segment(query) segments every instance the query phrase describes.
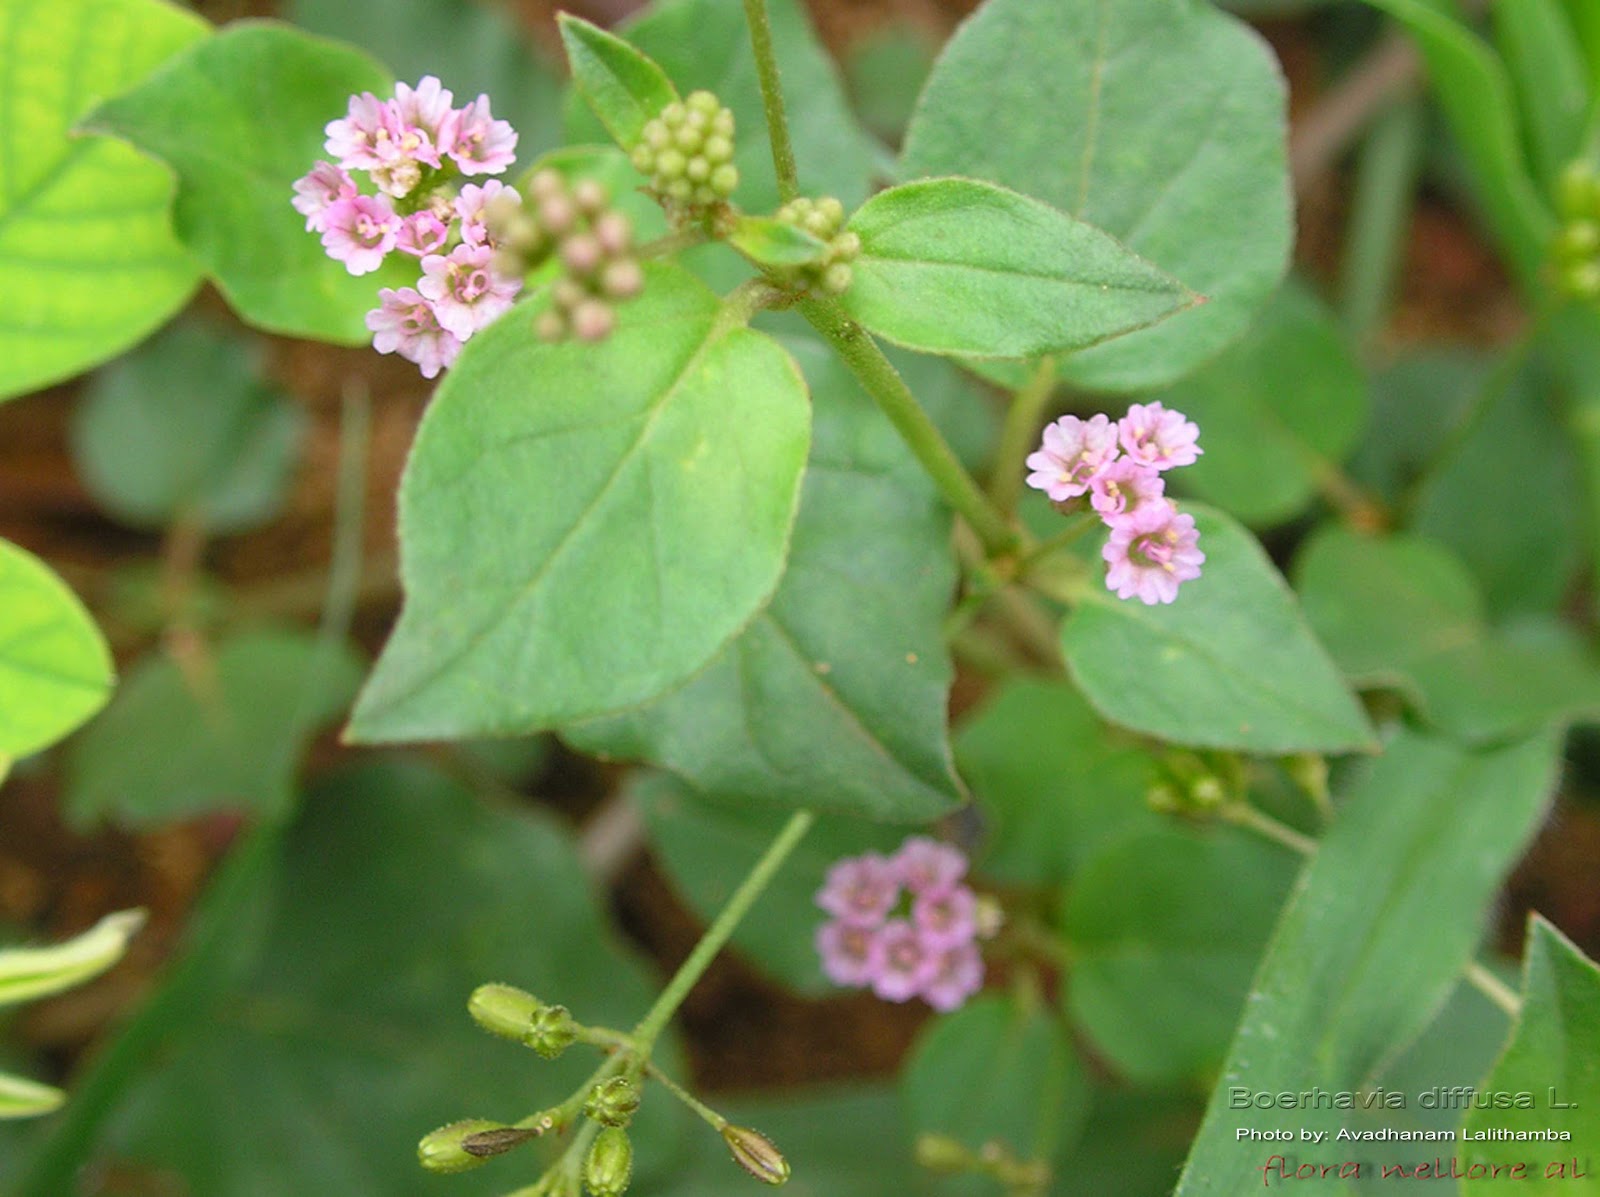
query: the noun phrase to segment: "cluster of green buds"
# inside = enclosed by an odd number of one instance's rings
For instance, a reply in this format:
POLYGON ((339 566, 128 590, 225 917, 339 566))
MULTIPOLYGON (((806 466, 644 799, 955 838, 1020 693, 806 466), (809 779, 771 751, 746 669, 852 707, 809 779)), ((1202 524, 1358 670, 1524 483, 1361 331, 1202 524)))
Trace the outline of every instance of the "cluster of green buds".
POLYGON ((1194 819, 1209 819, 1224 814, 1226 808, 1243 802, 1247 782, 1246 767, 1241 757, 1230 753, 1177 750, 1162 754, 1162 777, 1150 787, 1146 794, 1146 802, 1153 810, 1194 819))
POLYGON ((796 282, 805 289, 818 289, 832 295, 842 294, 852 282, 851 262, 860 254, 861 242, 857 233, 843 229, 845 213, 842 203, 834 197, 807 198, 799 197, 783 205, 776 214, 776 219, 808 233, 826 246, 825 253, 817 260, 797 269, 796 282))
POLYGON ((1562 222, 1553 244, 1553 263, 1557 284, 1562 291, 1575 298, 1600 302, 1600 171, 1590 162, 1581 160, 1571 163, 1562 175, 1558 195, 1558 213, 1562 222))
POLYGON ((686 100, 671 102, 644 126, 631 154, 633 165, 650 179, 650 190, 664 206, 675 225, 689 224, 733 195, 740 178, 734 162, 734 115, 710 91, 693 91, 686 100))
POLYGON ((538 315, 534 328, 541 339, 553 342, 572 336, 588 343, 605 339, 615 326, 614 303, 637 295, 643 286, 643 271, 633 255, 633 231, 629 218, 613 208, 606 187, 593 180, 580 180, 570 185, 558 171, 547 168, 536 171, 526 183, 526 203, 492 201, 484 217, 497 248, 495 270, 506 277, 521 277, 554 259, 560 270, 550 287, 550 306, 538 315))
POLYGON ((949 1136, 927 1133, 919 1137, 915 1146, 916 1161, 923 1167, 934 1173, 948 1175, 979 1175, 991 1178, 1000 1184, 1010 1197, 1041 1197, 1048 1192, 1051 1179, 1050 1169, 1043 1161, 1020 1161, 1007 1145, 997 1140, 990 1140, 976 1150, 949 1136))
POLYGON ((436 1174, 467 1171, 544 1135, 568 1136, 563 1154, 537 1182, 507 1197, 619 1197, 628 1190, 633 1175, 633 1146, 627 1130, 642 1101, 641 1082, 647 1074, 712 1125, 724 1139, 736 1163, 761 1182, 777 1186, 788 1180, 789 1166, 777 1149, 756 1131, 730 1124, 650 1063, 648 1046, 634 1037, 612 1029, 579 1024, 565 1007, 544 1003, 531 994, 506 984, 485 984, 472 993, 468 1011, 481 1028, 553 1059, 577 1042, 600 1049, 607 1057, 594 1074, 560 1104, 513 1123, 468 1118, 431 1131, 418 1145, 419 1163, 436 1174))

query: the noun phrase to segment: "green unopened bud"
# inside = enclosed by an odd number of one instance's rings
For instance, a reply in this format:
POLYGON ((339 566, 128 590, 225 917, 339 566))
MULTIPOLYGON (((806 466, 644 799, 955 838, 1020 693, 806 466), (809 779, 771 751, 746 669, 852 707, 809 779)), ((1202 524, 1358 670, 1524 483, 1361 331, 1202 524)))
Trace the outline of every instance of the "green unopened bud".
POLYGON ((915 1159, 920 1166, 936 1173, 952 1174, 973 1171, 977 1163, 976 1157, 964 1144, 949 1136, 924 1132, 915 1143, 915 1159))
POLYGON ((481 1119, 460 1121, 441 1127, 425 1136, 418 1142, 418 1160, 424 1169, 437 1173, 456 1173, 476 1168, 487 1161, 489 1154, 475 1154, 466 1148, 465 1143, 471 1137, 508 1129, 505 1124, 481 1119))
POLYGON ((1600 225, 1591 220, 1578 220, 1570 223, 1563 228, 1557 239, 1556 248, 1557 253, 1567 259, 1590 259, 1600 252, 1600 225))
POLYGON ((1146 791, 1145 798, 1146 803, 1153 811, 1166 814, 1176 813, 1182 806, 1182 797, 1176 787, 1164 782, 1153 785, 1146 791))
POLYGON ((1305 752, 1283 758, 1281 764, 1288 777, 1305 793, 1321 804, 1329 798, 1329 772, 1326 758, 1318 753, 1305 752))
POLYGON ((626 1077, 618 1076, 602 1082, 591 1091, 584 1107, 585 1114, 593 1120, 612 1127, 626 1127, 641 1104, 640 1094, 634 1084, 626 1077))
POLYGON ((563 1006, 545 1006, 534 1016, 532 1026, 525 1041, 529 1047, 548 1060, 560 1056, 577 1038, 577 1027, 568 1010, 563 1006))
POLYGON ((1576 160, 1569 164, 1563 172, 1558 185, 1558 205, 1562 216, 1569 220, 1600 218, 1600 175, 1593 164, 1584 160, 1576 160))
POLYGON ((775 1186, 784 1184, 790 1177, 790 1167, 786 1159, 767 1138, 751 1128, 727 1124, 722 1127, 721 1134, 728 1146, 735 1162, 752 1176, 766 1184, 775 1186))
POLYGON ((492 983, 479 986, 471 995, 468 1002, 468 1012, 479 1026, 492 1034, 523 1043, 532 1027, 535 1015, 543 1008, 543 1004, 533 995, 515 987, 503 984, 492 983))
POLYGON ((625 1130, 618 1126, 607 1126, 597 1136, 585 1161, 584 1172, 585 1185, 592 1197, 619 1197, 627 1190, 631 1177, 633 1154, 632 1146, 625 1130))
POLYGON ((737 168, 730 163, 724 163, 713 170, 708 181, 710 188, 718 195, 725 198, 731 195, 737 188, 739 181, 739 174, 737 168))
POLYGON ((853 273, 850 266, 842 262, 836 262, 825 269, 821 278, 821 287, 830 294, 837 295, 843 294, 849 287, 853 279, 853 273))

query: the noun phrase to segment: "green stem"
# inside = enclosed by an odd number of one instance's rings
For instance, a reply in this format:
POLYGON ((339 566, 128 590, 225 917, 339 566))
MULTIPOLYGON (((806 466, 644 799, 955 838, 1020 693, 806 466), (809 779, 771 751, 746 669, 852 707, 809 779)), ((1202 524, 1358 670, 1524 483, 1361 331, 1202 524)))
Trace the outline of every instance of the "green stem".
POLYGON ((813 824, 816 815, 808 809, 795 812, 733 895, 632 1033, 642 1060, 646 1060, 667 1023, 792 851, 813 824))
POLYGON ((708 1107, 653 1063, 648 1063, 646 1067, 647 1073, 700 1117, 720 1133, 729 1124, 728 1119, 708 1107))
POLYGON ((799 195, 797 169, 786 118, 779 69, 773 45, 770 20, 765 0, 745 0, 744 6, 747 17, 776 173, 780 199, 785 203, 799 195))
POLYGON ((1056 360, 1051 354, 1040 358, 1032 375, 1014 395, 1003 425, 993 474, 990 480, 989 493, 999 511, 1008 514, 1014 511, 1022 492, 1024 478, 1023 463, 1038 433, 1041 417, 1057 385, 1056 360))
POLYGON ((948 504, 970 524, 991 559, 1013 554, 1023 547, 1023 538, 1003 513, 983 492, 959 461, 937 427, 918 404, 902 378, 866 331, 849 319, 836 299, 811 297, 801 300, 797 308, 834 348, 901 435, 935 483, 948 504))
POLYGON ((1405 234, 1410 220, 1424 145, 1425 125, 1422 103, 1418 97, 1407 97, 1376 121, 1361 151, 1340 277, 1340 310, 1346 330, 1356 345, 1366 347, 1387 312, 1405 234))

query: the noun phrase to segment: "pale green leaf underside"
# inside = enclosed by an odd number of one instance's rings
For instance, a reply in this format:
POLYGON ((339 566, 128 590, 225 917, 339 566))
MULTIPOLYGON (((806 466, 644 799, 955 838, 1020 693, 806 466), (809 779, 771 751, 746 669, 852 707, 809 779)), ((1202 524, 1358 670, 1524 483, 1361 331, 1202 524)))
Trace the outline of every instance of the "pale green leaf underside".
POLYGON ((349 344, 369 341, 363 314, 376 306, 379 285, 413 285, 416 265, 392 261, 391 269, 355 278, 329 257, 291 204, 294 181, 324 157, 325 124, 345 115, 350 95, 365 91, 387 95, 392 82, 379 66, 358 50, 270 22, 240 21, 187 52, 138 87, 94 112, 88 123, 97 130, 113 132, 168 163, 180 178, 172 216, 180 237, 246 322, 271 331, 349 344))
POLYGON ((1082 348, 1152 324, 1198 301, 1185 287, 1092 226, 1027 196, 975 179, 943 178, 913 182, 877 194, 853 215, 847 227, 861 237, 861 255, 853 264, 853 282, 840 301, 854 319, 893 342, 928 352, 1012 358, 1082 348))
POLYGON ((120 352, 146 335, 182 305, 198 282, 198 271, 171 229, 172 176, 164 166, 111 139, 74 137, 72 125, 98 102, 135 82, 164 60, 207 34, 206 22, 161 0, 0 0, 0 209, 0 291, 13 298, 0 322, 0 398, 12 397, 65 378, 120 352))
POLYGON ((121 958, 129 941, 145 923, 145 911, 127 910, 107 915, 88 930, 62 943, 41 947, 25 947, 0 950, 0 1006, 20 1003, 75 987, 112 966, 121 958))
POLYGON ((66 1094, 57 1088, 5 1073, 0 1073, 0 1119, 10 1119, 39 1116, 59 1108, 66 1101, 66 1094))
POLYGON ((941 55, 911 123, 903 155, 903 177, 962 173, 987 179, 1047 202, 1109 234, 1210 301, 1155 326, 1079 352, 1061 365, 1065 378, 1090 389, 1135 390, 1168 385, 1237 337, 1280 280, 1288 262, 1292 230, 1285 146, 1285 87, 1273 54, 1257 34, 1209 4, 1175 0, 991 0, 964 24, 941 55))
POLYGON ((698 670, 752 618, 771 594, 783 567, 810 436, 805 384, 792 359, 771 339, 725 322, 720 301, 677 266, 651 266, 644 295, 621 308, 617 332, 600 345, 538 343, 521 308, 474 338, 439 390, 417 437, 401 492, 402 571, 407 593, 401 619, 358 703, 349 734, 367 740, 520 733, 626 709, 653 698, 698 670))
POLYGON ((20 757, 36 752, 66 735, 106 703, 112 685, 112 663, 108 647, 87 611, 60 579, 35 557, 4 541, 0 541, 0 756, 20 757))
POLYGON ((1195 505, 1192 509, 1206 560, 1201 578, 1185 583, 1172 604, 1147 606, 1136 599, 1123 600, 1096 584, 1062 626, 1062 646, 1074 677, 1098 710, 1110 721, 1175 742, 1266 753, 1354 751, 1373 748, 1373 733, 1362 710, 1300 612, 1292 595, 1253 536, 1222 514, 1195 505))

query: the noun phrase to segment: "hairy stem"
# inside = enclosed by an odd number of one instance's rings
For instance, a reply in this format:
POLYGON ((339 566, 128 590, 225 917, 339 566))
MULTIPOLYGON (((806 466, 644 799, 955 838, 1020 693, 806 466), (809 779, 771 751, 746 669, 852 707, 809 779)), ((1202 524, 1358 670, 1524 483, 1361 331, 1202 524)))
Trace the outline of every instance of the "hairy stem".
POLYGON ((639 1069, 643 1066, 665 1026, 795 847, 811 827, 816 816, 808 809, 794 813, 744 880, 632 1033, 640 1058, 639 1069))
POLYGON ((745 0, 744 6, 751 37, 781 201, 788 202, 799 194, 797 170, 786 118, 779 69, 773 45, 770 19, 765 0, 745 0))
POLYGON ((813 297, 801 300, 797 308, 836 351, 893 424, 936 485, 948 504, 970 524, 991 559, 1013 554, 1022 547, 1022 537, 998 507, 990 501, 957 458, 946 440, 912 395, 902 378, 866 331, 849 319, 836 300, 813 297))
POLYGON ((1044 410, 1056 388, 1056 360, 1051 354, 1040 358, 1032 375, 1014 395, 1003 425, 993 474, 990 480, 989 493, 998 509, 1008 514, 1015 510, 1023 488, 1023 462, 1036 436, 1044 410))

